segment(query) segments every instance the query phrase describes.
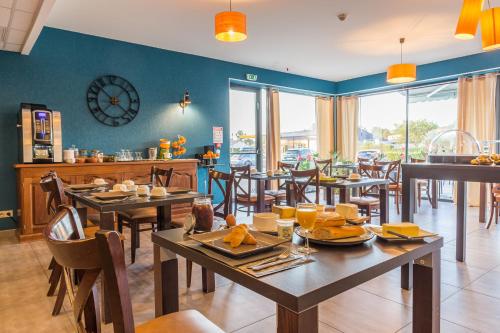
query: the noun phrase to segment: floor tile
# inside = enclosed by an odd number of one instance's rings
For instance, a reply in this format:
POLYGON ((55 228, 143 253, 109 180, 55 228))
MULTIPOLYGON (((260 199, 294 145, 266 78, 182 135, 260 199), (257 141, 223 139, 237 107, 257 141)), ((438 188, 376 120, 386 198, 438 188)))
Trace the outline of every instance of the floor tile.
MULTIPOLYGON (((234 333, 256 333, 254 332, 263 333, 276 333, 276 319, 275 315, 274 315, 267 318, 257 322, 253 324, 234 331, 234 333)), ((340 333, 342 332, 320 321, 319 326, 319 333, 340 333)))
POLYGON ((477 293, 467 290, 462 290, 443 302, 441 309, 441 318, 468 328, 474 329, 481 332, 498 332, 500 323, 500 299, 495 298, 477 293))
POLYGON ((441 268, 442 282, 454 286, 462 288, 474 281, 487 272, 487 270, 471 267, 463 263, 447 261, 448 260, 441 260, 441 268))
POLYGON ((352 289, 320 304, 320 320, 325 323, 343 332, 350 332, 354 333, 361 332, 370 332, 374 333, 379 332, 383 333, 390 332, 395 332, 406 325, 411 321, 411 309, 401 304, 382 298, 359 289, 352 289))
POLYGON ((467 286, 465 289, 481 293, 490 296, 495 297, 500 299, 500 270, 498 271, 491 271, 485 274, 467 286))
MULTIPOLYGON (((461 326, 450 322, 445 320, 441 320, 440 322, 440 326, 441 332, 446 333, 470 333, 479 332, 461 326)), ((396 333, 412 333, 412 328, 411 323, 409 324, 399 331, 396 333)))

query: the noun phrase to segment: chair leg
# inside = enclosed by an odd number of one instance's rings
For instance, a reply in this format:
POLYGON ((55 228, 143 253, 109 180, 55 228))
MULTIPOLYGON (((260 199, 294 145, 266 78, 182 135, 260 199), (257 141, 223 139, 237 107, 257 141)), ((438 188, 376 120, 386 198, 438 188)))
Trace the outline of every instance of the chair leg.
POLYGON ((61 275, 60 279, 59 288, 57 296, 52 313, 52 316, 57 316, 60 312, 62 308, 65 295, 66 295, 67 288, 66 283, 64 276, 61 275))
POLYGON ((250 216, 250 205, 248 205, 247 208, 247 217, 250 216))
POLYGON ((193 262, 189 260, 186 259, 186 287, 189 288, 191 287, 192 276, 192 272, 193 262))
POLYGON ((52 258, 47 269, 49 270, 53 270, 56 264, 57 264, 54 257, 52 257, 52 258))
POLYGON ((395 192, 396 208, 398 216, 400 214, 399 201, 399 190, 396 190, 395 192))
POLYGON ((131 262, 132 264, 135 263, 136 250, 137 246, 137 225, 135 222, 129 221, 130 228, 131 232, 131 262))
POLYGON ((491 225, 493 220, 494 214, 498 213, 497 212, 497 210, 494 203, 492 203, 492 205, 490 207, 490 217, 486 227, 488 229, 491 225))
POLYGON ((62 276, 62 268, 59 264, 55 263, 54 269, 52 271, 51 275, 49 279, 50 286, 48 292, 47 291, 47 296, 54 296, 58 285, 60 280, 62 276))
POLYGON ((420 209, 421 205, 422 193, 421 183, 420 185, 419 183, 417 192, 418 196, 418 206, 420 209))
POLYGON ((122 216, 118 214, 117 223, 117 228, 118 232, 122 234, 123 232, 123 218, 122 216))

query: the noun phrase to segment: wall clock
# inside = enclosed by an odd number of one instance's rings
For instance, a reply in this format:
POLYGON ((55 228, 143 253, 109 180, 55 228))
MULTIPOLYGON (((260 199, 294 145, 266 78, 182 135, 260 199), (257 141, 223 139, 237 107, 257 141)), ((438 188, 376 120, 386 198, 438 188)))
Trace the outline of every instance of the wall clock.
POLYGON ((106 75, 98 78, 91 83, 87 91, 87 104, 91 113, 97 120, 106 125, 115 127, 127 124, 135 118, 139 112, 140 102, 139 96, 136 90, 130 82, 123 78, 115 75, 106 75))

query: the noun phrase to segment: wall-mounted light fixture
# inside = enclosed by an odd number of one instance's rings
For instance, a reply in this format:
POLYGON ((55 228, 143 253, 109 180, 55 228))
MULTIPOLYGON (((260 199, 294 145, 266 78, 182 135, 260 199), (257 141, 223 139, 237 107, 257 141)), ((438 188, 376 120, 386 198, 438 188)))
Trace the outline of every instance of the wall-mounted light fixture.
POLYGON ((189 95, 189 91, 187 90, 185 90, 182 100, 179 103, 182 109, 183 114, 185 109, 189 104, 191 104, 190 96, 189 95))

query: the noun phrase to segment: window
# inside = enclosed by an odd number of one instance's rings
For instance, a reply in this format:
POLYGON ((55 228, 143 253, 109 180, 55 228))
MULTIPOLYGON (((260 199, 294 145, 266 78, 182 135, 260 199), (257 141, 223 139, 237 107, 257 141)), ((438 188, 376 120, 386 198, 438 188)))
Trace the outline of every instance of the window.
POLYGON ((443 130, 457 128, 457 86, 456 82, 443 84, 364 96, 360 97, 358 144, 358 156, 364 158, 371 158, 375 157, 379 159, 394 160, 400 159, 405 160, 411 158, 426 159, 428 147, 433 137, 443 130))
POLYGON ((301 161, 301 167, 305 169, 314 167, 313 159, 317 151, 315 97, 306 95, 284 92, 279 92, 280 112, 280 131, 281 151, 282 161, 291 163, 301 161))

